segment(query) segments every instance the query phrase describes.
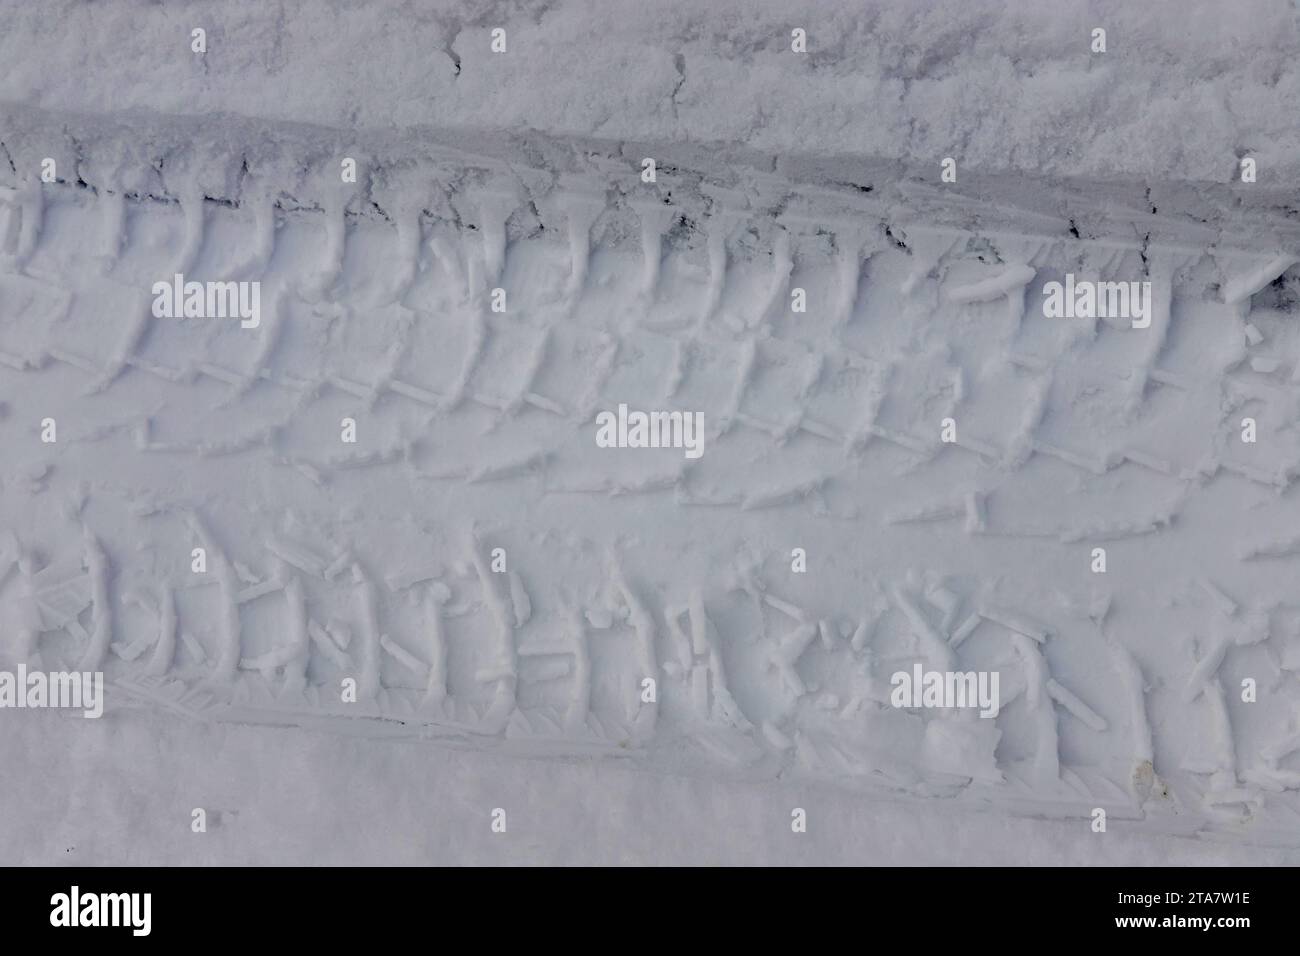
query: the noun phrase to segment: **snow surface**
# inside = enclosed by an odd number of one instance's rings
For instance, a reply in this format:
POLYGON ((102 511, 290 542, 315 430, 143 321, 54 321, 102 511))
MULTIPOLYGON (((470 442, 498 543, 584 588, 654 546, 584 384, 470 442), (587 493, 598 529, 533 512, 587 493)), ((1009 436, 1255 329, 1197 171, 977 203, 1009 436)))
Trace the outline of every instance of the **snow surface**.
POLYGON ((199 116, 220 112, 359 130, 438 128, 548 132, 647 142, 741 143, 771 153, 812 152, 904 160, 929 167, 950 155, 971 171, 1014 170, 1075 177, 1228 182, 1242 153, 1258 157, 1264 181, 1286 183, 1300 171, 1300 133, 1293 108, 1300 99, 1300 15, 1289 0, 1150 0, 1146 2, 839 0, 792 5, 782 0, 538 0, 519 2, 282 0, 275 3, 231 3, 55 0, 39 4, 4 0, 0 101, 103 114, 143 110, 199 116), (200 58, 189 52, 190 29, 206 28, 210 53, 200 58), (493 27, 507 29, 508 53, 494 55, 488 46, 493 27), (809 54, 790 53, 790 30, 808 30, 809 54), (1108 52, 1090 53, 1090 32, 1107 29, 1108 52))
POLYGON ((1297 852, 1148 835, 1132 825, 1116 822, 1105 838, 1079 839, 1076 824, 961 811, 949 806, 867 800, 831 789, 782 783, 763 787, 702 777, 666 776, 584 762, 519 759, 452 751, 417 743, 379 742, 300 730, 211 725, 199 729, 161 717, 136 716, 84 726, 56 714, 40 714, 0 736, 0 760, 27 770, 6 783, 0 861, 37 865, 783 865, 1018 866, 1297 865, 1297 852), (210 807, 208 834, 192 834, 188 826, 190 805, 210 807), (808 810, 808 833, 790 833, 790 807, 808 810), (506 834, 490 832, 490 809, 508 807, 506 834))
POLYGON ((1296 9, 1284 3, 998 4, 691 2, 150 4, 0 3, 0 442, 0 663, 104 669, 110 706, 102 720, 0 710, 0 810, 0 863, 639 863, 1146 864, 1300 862, 1300 602, 1296 601, 1300 274, 1288 183, 1300 172, 1296 9), (1006 703, 995 721, 890 706, 889 673, 916 665, 999 671, 1006 703), (175 275, 260 281, 261 324, 151 317, 149 288, 175 275), (593 415, 619 405, 702 411, 706 453, 597 448, 593 415), (1152 283, 1151 324, 1046 318, 1045 285, 1072 274, 1152 283), (339 155, 360 158, 357 186, 339 189, 339 155), (959 186, 939 186, 938 159, 958 156, 959 186), (1258 191, 1235 180, 1245 154, 1259 161, 1258 191), (641 156, 664 160, 656 185, 638 179, 641 156), (1091 27, 1107 28, 1109 53, 1088 53, 1091 27), (809 30, 808 56, 788 52, 794 26, 809 30), (44 156, 58 159, 59 183, 35 179, 44 156), (189 52, 191 27, 208 29, 208 54, 189 52), (507 29, 508 54, 488 52, 492 27, 507 29), (192 808, 208 810, 209 833, 190 832, 192 808), (493 547, 509 553, 510 574, 488 567, 493 547), (1259 441, 1241 442, 1242 417, 1257 418, 1259 441), (1106 834, 1089 827, 1095 806, 1112 814, 1106 834), (792 808, 808 810, 808 833, 791 832, 792 808), (487 307, 495 287, 510 293, 506 314, 487 307), (341 679, 357 679, 360 701, 340 700, 341 679), (957 423, 955 448, 937 439, 948 415, 957 423), (358 443, 339 441, 343 418, 358 422, 358 443), (788 311, 794 289, 808 292, 808 313, 788 311), (1259 701, 1238 699, 1242 679, 1258 681, 1259 701))

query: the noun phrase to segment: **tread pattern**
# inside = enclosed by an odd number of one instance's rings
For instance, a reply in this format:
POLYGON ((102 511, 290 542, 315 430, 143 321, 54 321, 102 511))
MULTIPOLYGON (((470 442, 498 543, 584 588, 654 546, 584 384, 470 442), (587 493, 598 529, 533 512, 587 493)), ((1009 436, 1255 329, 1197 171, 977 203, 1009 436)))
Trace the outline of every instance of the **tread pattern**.
POLYGON ((758 776, 793 772, 851 787, 990 803, 1017 812, 1086 818, 1095 806, 1167 831, 1291 845, 1297 830, 1296 638, 1300 612, 1287 579, 1300 545, 1294 534, 1300 353, 1290 321, 1296 258, 1276 250, 1064 236, 1004 204, 932 195, 911 183, 906 214, 757 178, 673 196, 676 171, 638 197, 595 175, 562 177, 538 202, 525 174, 475 169, 429 209, 426 189, 389 184, 390 202, 374 212, 341 193, 314 209, 270 192, 229 206, 192 191, 171 203, 92 186, 23 184, 0 195, 0 386, 5 397, 0 602, 12 626, 5 657, 107 671, 115 705, 160 707, 195 719, 318 725, 349 733, 428 736, 531 754, 597 754, 669 769, 758 776), (1116 278, 1149 275, 1157 299, 1151 329, 1045 319, 1033 307, 1043 280, 1073 269, 1116 278), (918 660, 938 669, 997 669, 1003 676, 1002 715, 994 722, 889 707, 889 674, 918 660), (594 446, 593 414, 618 404, 705 412, 705 456, 693 462, 674 449, 623 455, 594 446), (262 323, 153 320, 144 289, 170 275, 261 281, 262 323), (1022 225, 1003 233, 953 228, 950 209, 980 206, 1022 225), (1192 724, 1195 753, 1168 749, 1163 738, 1192 724), (1258 679, 1260 702, 1237 703, 1240 678, 1258 679), (1112 568, 1090 574, 1089 552, 1104 542, 1112 568), (810 574, 789 572, 793 547, 809 548, 810 574), (341 418, 358 421, 357 444, 338 442, 341 418), (1244 416, 1257 419, 1259 442, 1238 440, 1244 416), (40 442, 41 419, 56 419, 58 441, 40 442), (792 289, 808 292, 807 313, 789 311, 792 289), (507 312, 490 311, 492 288, 506 289, 507 312), (194 547, 205 549, 207 572, 191 573, 194 547), (956 443, 939 440, 944 418, 956 421, 956 443), (340 699, 342 678, 356 680, 356 702, 340 699))

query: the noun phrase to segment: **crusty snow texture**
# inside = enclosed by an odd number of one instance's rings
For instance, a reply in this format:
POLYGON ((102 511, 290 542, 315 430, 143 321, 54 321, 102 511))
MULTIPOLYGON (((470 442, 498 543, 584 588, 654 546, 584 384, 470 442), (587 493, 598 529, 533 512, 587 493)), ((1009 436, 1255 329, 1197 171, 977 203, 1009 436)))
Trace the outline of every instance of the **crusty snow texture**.
POLYGON ((1238 156, 1250 153, 1261 166, 1261 184, 1300 172, 1300 78, 1296 7, 1285 0, 1158 0, 1143 2, 861 0, 791 4, 785 0, 536 0, 496 3, 290 0, 234 3, 50 0, 2 0, 0 101, 104 113, 141 108, 188 115, 220 111, 347 128, 463 127, 590 135, 613 139, 739 143, 770 152, 811 151, 932 163, 952 155, 968 170, 1028 170, 1050 175, 1228 182, 1237 174, 1238 156), (798 26, 808 31, 808 55, 790 53, 790 31, 798 26), (190 52, 190 30, 207 30, 208 54, 190 52), (490 52, 490 30, 507 30, 507 54, 490 52), (1107 53, 1090 52, 1091 30, 1107 30, 1107 53))

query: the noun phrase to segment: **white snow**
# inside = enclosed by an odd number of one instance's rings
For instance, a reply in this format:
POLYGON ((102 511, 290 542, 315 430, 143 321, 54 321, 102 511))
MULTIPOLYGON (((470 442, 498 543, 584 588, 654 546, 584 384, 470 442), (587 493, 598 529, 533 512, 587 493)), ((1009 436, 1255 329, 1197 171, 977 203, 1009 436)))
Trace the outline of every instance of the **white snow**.
POLYGON ((1300 380, 1296 226, 1287 205, 1300 164, 1298 14, 1285 3, 815 3, 798 10, 773 0, 469 3, 0 3, 0 663, 106 671, 109 709, 101 720, 0 709, 0 766, 19 767, 0 798, 0 859, 26 863, 1297 863, 1300 604, 1296 599, 1300 380), (147 289, 175 274, 260 284, 261 322, 151 314, 147 289), (1001 675, 996 716, 890 704, 890 674, 918 667, 1001 675), (701 415, 704 454, 596 442, 594 416, 624 406, 701 415), (1151 284, 1146 317, 1047 317, 1044 286, 1069 274, 1151 284), (1258 161, 1258 187, 1237 179, 1245 155, 1258 161), (211 832, 190 832, 192 808, 207 808, 211 832), (489 829, 494 807, 508 808, 508 834, 489 829), (808 810, 808 833, 790 831, 791 808, 808 810), (809 53, 789 50, 794 27, 808 30, 809 53), (1089 51, 1092 28, 1107 29, 1107 52, 1089 51), (44 157, 57 159, 57 183, 38 179, 44 157), (339 176, 343 156, 358 159, 356 184, 339 176), (190 52, 192 28, 206 29, 207 53, 190 52))

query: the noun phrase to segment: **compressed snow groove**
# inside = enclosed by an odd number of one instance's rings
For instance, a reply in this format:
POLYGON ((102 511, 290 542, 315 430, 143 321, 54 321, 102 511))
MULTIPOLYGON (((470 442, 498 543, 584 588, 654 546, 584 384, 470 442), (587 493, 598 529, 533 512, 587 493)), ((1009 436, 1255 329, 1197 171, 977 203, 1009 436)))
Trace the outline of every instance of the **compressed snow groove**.
POLYGON ((1297 628, 1293 484, 1299 474, 1300 343, 1289 326, 1300 231, 1264 208, 1220 213, 1213 226, 1143 213, 1141 242, 1121 204, 1089 216, 1066 185, 1017 205, 989 190, 943 195, 906 177, 877 182, 873 197, 757 170, 679 163, 646 185, 635 160, 571 146, 564 174, 449 148, 422 165, 372 164, 352 187, 334 185, 338 160, 305 132, 275 145, 264 164, 232 155, 131 188, 80 170, 78 181, 15 184, 0 206, 18 226, 0 269, 0 384, 5 398, 4 539, 0 608, 23 625, 0 636, 4 657, 105 669, 113 705, 162 707, 198 719, 334 728, 347 733, 430 737, 531 755, 597 754, 659 768, 767 778, 780 774, 1084 820, 1099 806, 1161 831, 1294 843, 1297 628), (890 675, 918 664, 946 671, 998 670, 1005 690, 997 717, 893 706, 890 675), (145 292, 173 278, 260 282, 261 321, 157 317, 145 292), (1073 271, 1102 281, 1151 283, 1151 320, 1046 317, 1044 284, 1073 271), (702 451, 600 447, 596 415, 620 408, 702 415, 702 451), (1236 692, 1246 677, 1260 685, 1257 703, 1236 692), (42 420, 58 422, 59 439, 41 440, 42 420))

